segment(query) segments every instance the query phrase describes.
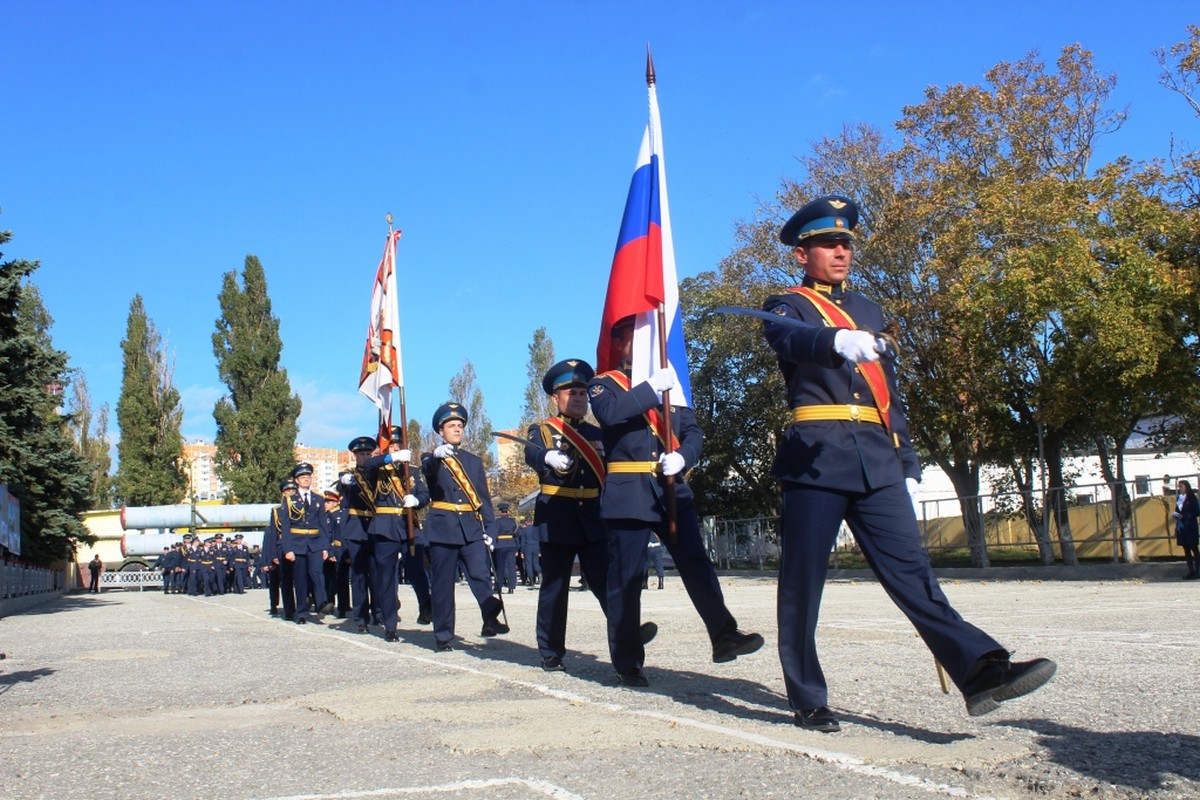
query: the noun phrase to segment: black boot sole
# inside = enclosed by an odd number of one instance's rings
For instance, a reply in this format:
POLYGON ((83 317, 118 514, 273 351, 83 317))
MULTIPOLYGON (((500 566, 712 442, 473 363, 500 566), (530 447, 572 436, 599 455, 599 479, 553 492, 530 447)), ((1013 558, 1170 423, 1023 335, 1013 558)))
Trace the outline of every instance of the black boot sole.
POLYGON ((1047 659, 1034 664, 1020 676, 1008 683, 966 698, 966 703, 969 716, 981 716, 996 710, 1000 703, 1031 693, 1049 681, 1055 673, 1057 668, 1056 663, 1047 659))

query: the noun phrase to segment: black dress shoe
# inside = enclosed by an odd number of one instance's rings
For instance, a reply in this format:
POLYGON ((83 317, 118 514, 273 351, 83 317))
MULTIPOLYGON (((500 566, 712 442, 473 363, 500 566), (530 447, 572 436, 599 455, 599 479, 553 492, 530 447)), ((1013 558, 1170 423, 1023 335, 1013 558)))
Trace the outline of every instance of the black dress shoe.
POLYGON ((556 671, 565 671, 562 658, 555 656, 541 658, 541 667, 543 671, 551 672, 556 671))
POLYGON ((510 630, 509 626, 500 621, 497 617, 483 624, 481 631, 481 636, 490 637, 500 634, 507 634, 510 630))
POLYGON ((295 620, 296 624, 302 625, 307 624, 307 619, 303 616, 298 616, 295 620))
POLYGON ((826 705, 818 708, 804 709, 795 712, 795 724, 802 728, 827 733, 840 732, 840 725, 837 719, 826 705))
POLYGON ((657 625, 653 622, 644 622, 639 628, 639 635, 641 644, 645 645, 652 641, 655 637, 658 631, 657 625))
POLYGON ((274 617, 279 615, 279 613, 278 609, 269 609, 268 614, 269 612, 269 615, 274 617))
POLYGON ((637 666, 623 672, 619 671, 617 673, 618 683, 625 686, 632 687, 648 687, 649 683, 647 678, 642 669, 637 666))
POLYGON ((1041 658, 1025 662, 1011 662, 1007 652, 997 651, 980 658, 972 668, 963 689, 963 693, 969 716, 978 716, 994 711, 1000 703, 1033 692, 1050 680, 1056 671, 1056 663, 1048 659, 1041 658))
POLYGON ((764 643, 763 637, 756 633, 745 633, 735 629, 722 634, 714 644, 712 660, 716 663, 723 663, 732 661, 739 656, 753 653, 760 649, 764 643))
POLYGON ((437 641, 435 645, 435 652, 446 652, 454 650, 452 643, 449 641, 437 641))
POLYGON ((399 641, 399 636, 395 630, 385 630, 384 640, 388 642, 394 642, 399 641))
POLYGON ((360 622, 357 626, 357 633, 368 633, 368 628, 366 624, 360 622))
POLYGON ((431 612, 429 608, 425 608, 420 610, 419 614, 417 618, 417 623, 421 625, 426 625, 431 624, 431 612))

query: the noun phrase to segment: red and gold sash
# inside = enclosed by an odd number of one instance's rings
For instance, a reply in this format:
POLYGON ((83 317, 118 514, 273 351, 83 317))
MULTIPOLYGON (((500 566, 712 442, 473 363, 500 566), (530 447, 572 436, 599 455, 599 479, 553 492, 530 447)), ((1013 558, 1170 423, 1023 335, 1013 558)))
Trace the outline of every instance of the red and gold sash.
MULTIPOLYGON (((866 382, 872 393, 874 402, 880 414, 882 422, 886 429, 890 430, 890 393, 882 364, 878 362, 864 362, 855 365, 857 370, 866 382)), ((810 301, 829 326, 857 330, 857 325, 845 310, 809 287, 799 286, 785 290, 805 297, 810 301)))
MULTIPOLYGON (((658 408, 650 408, 642 414, 659 440, 666 446, 667 440, 663 433, 664 427, 662 418, 658 408)), ((631 380, 621 370, 614 370, 602 374, 609 377, 625 391, 631 390, 631 380)), ((679 442, 673 431, 669 431, 670 439, 669 451, 679 450, 679 442)))
POLYGON ((589 465, 597 476, 601 484, 605 482, 606 470, 603 459, 593 442, 584 437, 578 430, 567 424, 559 417, 545 419, 544 424, 560 434, 577 449, 582 457, 589 465))
POLYGON ((467 496, 469 504, 477 516, 483 503, 479 495, 458 459, 452 455, 442 460, 444 464, 451 474, 455 481, 467 496))

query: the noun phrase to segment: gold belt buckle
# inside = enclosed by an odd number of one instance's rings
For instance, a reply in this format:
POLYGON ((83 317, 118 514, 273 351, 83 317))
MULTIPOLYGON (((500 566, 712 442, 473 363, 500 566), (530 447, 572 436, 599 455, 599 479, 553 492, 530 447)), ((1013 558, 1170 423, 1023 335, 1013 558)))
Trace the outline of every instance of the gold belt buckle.
POLYGON ((850 413, 850 419, 855 422, 860 422, 860 406, 856 405, 849 405, 850 413))

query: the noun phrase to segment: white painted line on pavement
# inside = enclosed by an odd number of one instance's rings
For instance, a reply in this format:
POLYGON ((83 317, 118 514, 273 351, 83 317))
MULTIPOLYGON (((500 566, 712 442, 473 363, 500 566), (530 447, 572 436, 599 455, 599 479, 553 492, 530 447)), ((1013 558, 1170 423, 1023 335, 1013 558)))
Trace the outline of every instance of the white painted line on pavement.
POLYGON ((496 778, 485 780, 467 780, 446 784, 425 786, 393 787, 369 790, 347 791, 319 794, 308 794, 262 798, 257 800, 356 800, 360 798, 383 797, 399 795, 423 795, 438 792, 445 793, 483 790, 506 786, 523 786, 555 800, 584 800, 582 797, 548 782, 534 779, 514 778, 496 778))

